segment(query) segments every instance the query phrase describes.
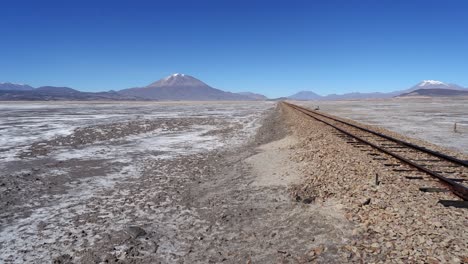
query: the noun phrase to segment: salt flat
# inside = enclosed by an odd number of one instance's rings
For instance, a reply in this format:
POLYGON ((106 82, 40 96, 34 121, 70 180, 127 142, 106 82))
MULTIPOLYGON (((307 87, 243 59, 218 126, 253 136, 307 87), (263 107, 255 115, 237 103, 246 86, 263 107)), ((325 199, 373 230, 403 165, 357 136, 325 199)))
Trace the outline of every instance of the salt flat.
MULTIPOLYGON (((173 103, 134 102, 0 102, 0 169, 0 198, 1 203, 0 220, 0 261, 24 262, 39 262, 49 260, 66 248, 61 246, 66 240, 64 235, 74 231, 69 225, 75 217, 86 212, 85 208, 93 197, 129 180, 140 178, 151 162, 162 164, 178 158, 240 145, 253 136, 265 111, 273 107, 274 103, 262 102, 181 102, 173 103), (37 248, 44 243, 52 243, 52 246, 37 248)), ((87 243, 92 243, 93 239, 86 238, 87 243)))

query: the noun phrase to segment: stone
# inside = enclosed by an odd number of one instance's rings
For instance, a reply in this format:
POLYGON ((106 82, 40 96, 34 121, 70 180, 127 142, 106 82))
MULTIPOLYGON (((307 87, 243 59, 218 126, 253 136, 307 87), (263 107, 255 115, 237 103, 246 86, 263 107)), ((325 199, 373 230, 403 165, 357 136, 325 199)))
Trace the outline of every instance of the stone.
POLYGON ((369 205, 371 201, 371 198, 368 198, 361 203, 362 206, 369 205))
POLYGON ((147 234, 145 230, 143 228, 136 226, 129 226, 125 231, 133 238, 137 238, 141 236, 143 236, 147 234))
POLYGON ((310 204, 315 201, 315 197, 307 197, 309 198, 305 198, 302 202, 305 204, 310 204))
POLYGON ((427 261, 428 264, 439 264, 440 262, 439 260, 433 257, 427 257, 426 261, 427 261))

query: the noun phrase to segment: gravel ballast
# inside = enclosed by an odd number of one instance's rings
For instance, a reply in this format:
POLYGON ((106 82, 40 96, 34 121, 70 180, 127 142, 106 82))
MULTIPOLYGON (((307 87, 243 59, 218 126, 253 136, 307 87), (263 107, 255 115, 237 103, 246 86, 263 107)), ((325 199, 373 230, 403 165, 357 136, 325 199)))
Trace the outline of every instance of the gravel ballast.
MULTIPOLYGON (((346 143, 346 140, 333 133, 335 129, 313 120, 287 106, 283 105, 285 116, 299 141, 295 147, 295 153, 292 159, 304 163, 303 172, 307 177, 304 182, 291 188, 292 195, 298 197, 314 197, 317 204, 331 200, 342 203, 346 211, 346 217, 357 225, 353 233, 358 238, 342 248, 342 253, 348 262, 383 263, 468 263, 468 214, 466 209, 446 208, 438 203, 439 199, 457 199, 452 193, 424 193, 419 191, 419 187, 442 187, 437 181, 405 179, 403 172, 395 172, 381 161, 372 159, 369 153, 346 143), (379 184, 375 184, 377 175, 379 184)), ((412 141, 406 137, 390 132, 391 136, 412 141)), ((386 133, 385 129, 365 126, 386 133)), ((386 163, 396 161, 389 158, 386 163)), ((425 146, 434 146, 426 142, 425 146)), ((464 155, 456 153, 460 158, 464 155)))

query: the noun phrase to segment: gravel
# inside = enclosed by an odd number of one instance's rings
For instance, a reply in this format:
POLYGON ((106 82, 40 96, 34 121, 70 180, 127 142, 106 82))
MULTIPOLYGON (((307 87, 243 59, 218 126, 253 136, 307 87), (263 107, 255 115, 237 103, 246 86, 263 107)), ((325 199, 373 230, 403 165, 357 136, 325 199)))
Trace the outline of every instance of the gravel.
MULTIPOLYGON (((342 254, 348 262, 385 263, 466 263, 468 259, 468 231, 468 213, 467 209, 446 208, 437 203, 439 199, 457 199, 452 193, 421 193, 418 188, 424 186, 442 187, 438 182, 425 179, 421 180, 407 180, 402 173, 394 171, 378 160, 374 160, 366 151, 346 143, 346 140, 337 136, 331 127, 310 119, 288 107, 283 106, 286 117, 299 142, 294 148, 296 154, 291 158, 295 161, 304 163, 303 173, 308 177, 303 183, 295 185, 290 189, 293 196, 306 197, 315 197, 316 204, 332 200, 342 204, 346 211, 346 217, 357 225, 352 231, 358 238, 342 248, 342 254), (375 184, 377 175, 379 184, 375 184)), ((421 144, 421 140, 414 140, 380 128, 366 125, 371 128, 421 144)), ((461 157, 465 155, 451 151, 461 157)), ((426 146, 435 147, 426 142, 426 146)), ((388 163, 394 160, 388 157, 388 163)))

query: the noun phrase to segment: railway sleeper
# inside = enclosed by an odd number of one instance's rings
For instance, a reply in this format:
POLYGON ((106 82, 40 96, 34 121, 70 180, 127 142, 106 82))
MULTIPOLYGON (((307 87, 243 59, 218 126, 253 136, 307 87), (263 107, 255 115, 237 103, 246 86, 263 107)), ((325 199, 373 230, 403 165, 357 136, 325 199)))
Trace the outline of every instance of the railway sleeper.
POLYGON ((433 172, 441 174, 445 173, 450 174, 457 173, 454 171, 433 171, 433 172))
POLYGON ((423 192, 450 192, 450 190, 444 188, 428 187, 420 187, 419 190, 423 192))
POLYGON ((400 172, 413 172, 417 170, 407 169, 393 169, 393 171, 400 172))
MULTIPOLYGON (((436 164, 432 164, 428 163, 430 164, 420 164, 421 166, 432 167, 436 166, 439 167, 452 167, 452 165, 448 165, 436 164)), ((453 165, 453 167, 458 167, 460 166, 453 165)))
POLYGON ((412 180, 421 180, 425 178, 422 176, 403 176, 407 179, 412 180))
POLYGON ((466 181, 466 179, 454 178, 448 178, 451 180, 457 182, 462 182, 466 181))
MULTIPOLYGON (((403 176, 407 179, 412 180, 421 180, 426 178, 423 176, 403 176)), ((448 178, 448 179, 453 181, 456 182, 462 182, 466 181, 466 179, 456 178, 448 178)), ((433 178, 432 178, 428 178, 426 179, 437 180, 433 178)))
POLYGON ((468 201, 454 200, 439 200, 438 204, 439 203, 446 207, 464 208, 468 208, 468 201))

